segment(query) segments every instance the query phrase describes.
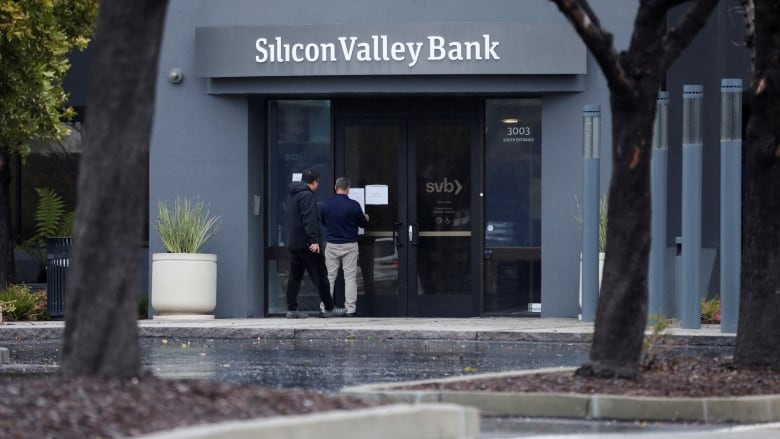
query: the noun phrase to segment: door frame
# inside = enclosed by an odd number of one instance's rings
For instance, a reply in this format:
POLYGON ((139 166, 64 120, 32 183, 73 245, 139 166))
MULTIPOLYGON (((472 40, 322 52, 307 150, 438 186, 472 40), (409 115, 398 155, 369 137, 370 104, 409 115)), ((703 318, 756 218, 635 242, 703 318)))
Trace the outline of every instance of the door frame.
MULTIPOLYGON (((460 119, 468 123, 470 132, 471 216, 470 268, 471 274, 471 293, 466 295, 417 295, 416 277, 407 272, 406 264, 399 264, 399 275, 398 296, 359 296, 359 310, 373 316, 448 317, 468 317, 481 315, 483 311, 484 292, 483 229, 483 159, 484 137, 481 132, 484 125, 484 99, 456 97, 445 98, 423 97, 402 98, 350 98, 333 100, 334 176, 344 172, 345 160, 345 147, 344 128, 348 123, 357 121, 374 124, 383 123, 399 123, 402 134, 398 159, 397 178, 404 188, 408 188, 416 170, 415 155, 417 145, 410 145, 413 128, 422 121, 441 121, 460 119)), ((406 219, 417 212, 407 212, 410 208, 416 210, 416 205, 411 207, 407 193, 399 194, 398 217, 406 219)), ((416 264, 416 252, 409 252, 411 256, 410 264, 416 264)), ((404 220, 404 228, 409 226, 404 220)))
MULTIPOLYGON (((402 263, 402 257, 405 262, 405 254, 400 250, 400 246, 396 245, 399 249, 398 254, 399 265, 398 279, 398 290, 397 295, 359 295, 357 308, 360 315, 376 317, 404 317, 408 315, 408 296, 407 285, 399 281, 407 276, 407 263, 402 263)), ((406 125, 401 118, 388 118, 334 117, 334 164, 335 175, 344 175, 346 159, 345 144, 345 127, 352 122, 361 121, 363 125, 396 125, 400 131, 398 149, 399 154, 398 162, 406 161, 405 155, 408 148, 401 148, 401 145, 405 145, 407 137, 406 125)), ((405 209, 408 203, 406 199, 406 190, 399 191, 397 216, 393 222, 397 222, 398 218, 407 216, 405 209)), ((401 179, 401 169, 399 165, 396 170, 396 177, 404 189, 406 189, 406 181, 401 179)), ((400 231, 396 229, 396 233, 400 235, 400 231)))

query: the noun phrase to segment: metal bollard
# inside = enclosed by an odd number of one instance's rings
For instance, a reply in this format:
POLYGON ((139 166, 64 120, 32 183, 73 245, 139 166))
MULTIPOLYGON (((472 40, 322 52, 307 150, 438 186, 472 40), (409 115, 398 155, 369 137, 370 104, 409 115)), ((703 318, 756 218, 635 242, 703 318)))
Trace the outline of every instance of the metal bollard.
POLYGON ((651 166, 651 244, 648 274, 648 314, 666 315, 668 311, 664 303, 666 281, 665 268, 666 264, 667 214, 667 186, 668 164, 668 92, 663 91, 659 93, 653 133, 653 144, 651 166))
POLYGON ((582 218, 582 322, 594 322, 598 300, 599 284, 598 262, 599 192, 599 174, 600 160, 599 156, 600 142, 600 105, 585 105, 583 113, 583 195, 582 218))
POLYGON ((682 260, 682 310, 681 315, 682 327, 686 329, 697 329, 701 327, 701 227, 702 185, 702 154, 703 150, 702 117, 703 86, 699 85, 685 85, 683 96, 683 131, 682 148, 683 152, 682 221, 682 236, 685 249, 682 260))
POLYGON ((721 224, 720 233, 721 332, 732 333, 737 332, 739 301, 741 261, 741 206, 742 120, 741 105, 742 79, 722 79, 721 84, 721 137, 720 192, 721 196, 720 209, 721 224))

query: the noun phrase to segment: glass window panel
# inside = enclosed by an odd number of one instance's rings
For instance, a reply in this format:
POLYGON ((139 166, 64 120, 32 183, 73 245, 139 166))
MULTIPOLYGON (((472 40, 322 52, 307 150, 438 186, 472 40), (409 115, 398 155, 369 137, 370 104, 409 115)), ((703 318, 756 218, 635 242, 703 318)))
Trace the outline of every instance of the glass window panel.
MULTIPOLYGON (((268 226, 267 235, 268 247, 278 249, 268 253, 268 283, 269 313, 282 313, 286 311, 286 297, 285 293, 288 265, 285 247, 287 238, 285 202, 288 191, 294 173, 299 173, 308 168, 313 168, 320 174, 321 186, 327 188, 333 180, 331 173, 331 109, 329 100, 271 100, 269 104, 268 141, 267 197, 268 201, 267 222, 268 226)), ((319 297, 309 279, 305 277, 298 297, 299 309, 306 311, 314 311, 319 309, 319 297)), ((331 193, 327 190, 319 190, 315 193, 320 202, 331 193)))
POLYGON ((417 248, 418 294, 423 295, 443 294, 454 295, 471 295, 470 243, 471 217, 470 129, 468 124, 458 123, 421 124, 415 131, 417 170, 417 218, 420 236, 417 248))
POLYGON ((494 249, 493 258, 486 261, 485 270, 485 313, 511 314, 528 312, 528 303, 540 303, 541 253, 541 99, 492 99, 486 101, 485 164, 485 231, 485 247, 494 249))
POLYGON ((401 141, 398 123, 378 123, 372 124, 345 125, 345 176, 350 179, 353 187, 362 188, 371 184, 388 185, 388 205, 365 205, 366 211, 370 219, 363 235, 359 236, 358 242, 359 248, 358 295, 398 295, 398 255, 393 236, 394 224, 398 216, 398 149, 401 141))

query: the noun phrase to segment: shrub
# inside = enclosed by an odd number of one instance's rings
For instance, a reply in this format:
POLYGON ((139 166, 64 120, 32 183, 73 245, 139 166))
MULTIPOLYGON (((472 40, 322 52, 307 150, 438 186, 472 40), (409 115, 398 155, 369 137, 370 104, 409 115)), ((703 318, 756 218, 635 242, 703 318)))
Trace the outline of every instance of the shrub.
POLYGON ((643 370, 648 370, 655 362, 657 358, 657 347, 663 343, 665 338, 668 334, 668 330, 672 324, 671 320, 657 314, 652 314, 648 316, 647 326, 651 333, 645 335, 643 342, 643 348, 641 364, 643 370))
POLYGON ((721 316, 720 315, 720 302, 718 297, 710 299, 702 299, 701 306, 701 322, 705 324, 719 324, 721 316))
POLYGON ((3 318, 9 320, 40 320, 45 319, 47 291, 33 292, 29 286, 23 285, 12 285, 4 289, 0 289, 0 304, 2 304, 3 318))

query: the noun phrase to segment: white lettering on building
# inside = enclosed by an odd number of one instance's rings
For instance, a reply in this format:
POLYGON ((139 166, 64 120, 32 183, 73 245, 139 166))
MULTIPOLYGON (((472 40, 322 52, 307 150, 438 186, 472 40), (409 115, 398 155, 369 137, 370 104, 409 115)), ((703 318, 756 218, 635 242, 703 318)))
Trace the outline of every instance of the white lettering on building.
POLYGON ((256 63, 275 63, 294 62, 298 63, 305 62, 329 62, 336 61, 336 47, 334 43, 289 43, 283 42, 282 38, 277 36, 270 43, 268 39, 262 37, 257 39, 255 45, 258 54, 255 58, 256 63))
POLYGON ((499 41, 492 40, 490 34, 483 34, 481 40, 457 41, 449 41, 438 35, 430 35, 423 41, 391 41, 388 35, 372 35, 367 40, 356 36, 338 36, 335 42, 290 42, 277 35, 271 39, 261 37, 256 39, 255 44, 256 51, 255 62, 260 64, 269 63, 311 63, 343 61, 348 62, 374 62, 381 63, 404 62, 411 68, 417 65, 422 53, 427 53, 426 61, 431 62, 448 61, 459 62, 492 61, 502 59, 498 53, 499 41), (427 42, 427 51, 424 50, 427 42))

